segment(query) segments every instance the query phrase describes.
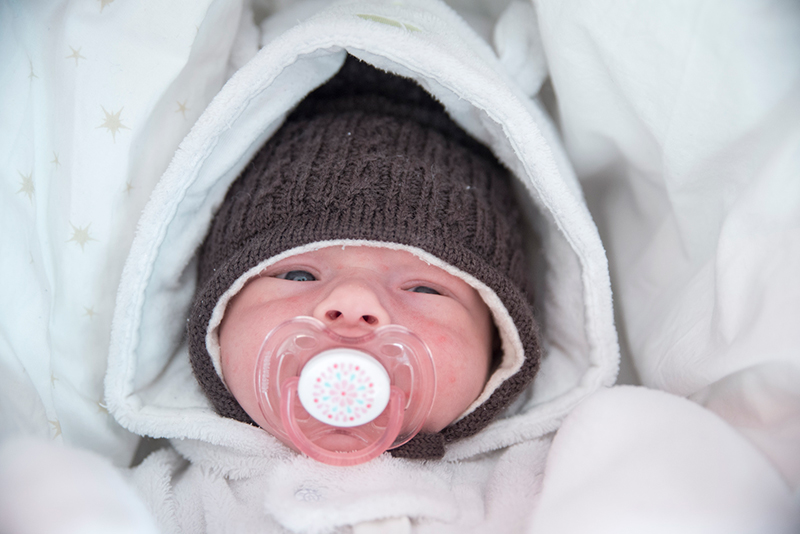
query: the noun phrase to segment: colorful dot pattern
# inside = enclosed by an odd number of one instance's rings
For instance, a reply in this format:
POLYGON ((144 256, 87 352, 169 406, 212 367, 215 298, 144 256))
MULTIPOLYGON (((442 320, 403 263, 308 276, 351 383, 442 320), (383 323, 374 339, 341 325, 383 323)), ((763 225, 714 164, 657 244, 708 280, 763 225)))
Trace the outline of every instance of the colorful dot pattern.
POLYGON ((315 378, 312 393, 313 410, 315 410, 319 419, 334 425, 341 424, 352 426, 362 421, 366 423, 372 420, 376 415, 373 409, 376 395, 373 377, 359 364, 351 362, 338 362, 328 366, 315 378))

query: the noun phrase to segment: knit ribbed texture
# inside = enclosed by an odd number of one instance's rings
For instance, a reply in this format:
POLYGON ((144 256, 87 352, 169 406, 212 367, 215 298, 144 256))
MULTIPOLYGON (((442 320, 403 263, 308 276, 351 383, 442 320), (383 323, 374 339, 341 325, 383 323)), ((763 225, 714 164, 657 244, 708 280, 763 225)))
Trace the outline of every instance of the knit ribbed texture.
POLYGON ((414 82, 381 72, 349 56, 339 74, 305 99, 250 162, 228 191, 200 251, 198 284, 188 332, 191 364, 202 388, 220 415, 254 424, 217 376, 204 342, 213 309, 221 296, 242 274, 263 261, 289 249, 316 242, 340 239, 364 239, 418 247, 484 282, 504 302, 519 333, 525 352, 525 361, 517 373, 501 384, 479 408, 435 435, 419 435, 391 453, 408 458, 441 458, 446 443, 479 432, 531 382, 539 363, 538 331, 526 290, 527 282, 517 211, 507 173, 484 146, 476 142, 448 118, 442 107, 414 82))

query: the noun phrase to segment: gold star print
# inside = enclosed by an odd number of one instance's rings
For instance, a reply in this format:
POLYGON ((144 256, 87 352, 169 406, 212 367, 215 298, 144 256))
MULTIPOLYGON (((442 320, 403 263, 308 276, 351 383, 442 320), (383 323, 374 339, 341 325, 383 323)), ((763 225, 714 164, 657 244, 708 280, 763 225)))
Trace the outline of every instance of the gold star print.
POLYGON ((29 73, 28 77, 31 81, 34 78, 38 78, 38 77, 34 72, 32 62, 33 61, 29 60, 30 69, 30 73, 29 73))
POLYGON ((133 187, 131 183, 129 180, 126 184, 125 192, 128 196, 133 188, 134 190, 134 185, 133 187))
POLYGON ((174 111, 177 113, 179 112, 182 113, 184 119, 186 119, 186 111, 190 109, 186 107, 187 100, 184 100, 183 104, 179 101, 177 102, 178 106, 178 109, 174 111))
POLYGON ((53 152, 54 156, 54 159, 50 162, 56 165, 58 167, 60 167, 60 164, 58 154, 55 152, 53 152))
POLYGON ((112 138, 115 143, 115 134, 121 129, 131 129, 126 126, 122 124, 120 117, 121 112, 123 108, 120 108, 119 112, 113 113, 109 113, 102 105, 101 107, 105 114, 105 118, 104 123, 97 127, 100 128, 106 128, 112 134, 112 138))
POLYGON ((49 420, 48 421, 52 426, 55 433, 52 437, 52 439, 54 439, 60 435, 61 435, 61 426, 59 421, 57 420, 53 421, 49 420))
POLYGON ((104 8, 104 7, 112 3, 113 3, 114 0, 99 0, 101 4, 100 10, 101 14, 104 8))
POLYGON ((71 46, 68 47, 72 50, 72 54, 69 55, 64 58, 68 59, 73 58, 75 59, 75 66, 77 67, 79 64, 79 59, 87 59, 79 53, 81 49, 80 46, 77 50, 71 46))
POLYGON ((84 307, 85 313, 84 311, 84 316, 88 316, 91 320, 97 314, 93 309, 93 307, 84 307))
POLYGON ((73 241, 77 243, 81 246, 81 249, 83 252, 85 244, 89 241, 97 241, 89 235, 89 228, 90 224, 84 228, 76 227, 70 223, 73 229, 73 233, 72 237, 67 242, 73 241))
POLYGON ((58 381, 58 379, 51 371, 51 378, 50 376, 51 386, 55 387, 54 386, 56 381, 58 381))
POLYGON ((16 193, 23 193, 27 195, 32 203, 32 197, 35 192, 32 176, 32 172, 27 175, 23 175, 19 170, 18 172, 22 178, 21 187, 16 193))

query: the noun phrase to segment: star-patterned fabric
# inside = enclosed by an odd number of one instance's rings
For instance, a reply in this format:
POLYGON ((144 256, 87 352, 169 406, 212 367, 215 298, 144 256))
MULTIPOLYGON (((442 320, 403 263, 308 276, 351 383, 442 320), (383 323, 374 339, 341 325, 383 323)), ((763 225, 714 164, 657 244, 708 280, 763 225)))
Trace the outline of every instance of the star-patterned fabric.
POLYGON ((103 399, 103 382, 116 289, 141 210, 180 142, 232 71, 232 53, 245 62, 256 50, 256 44, 237 41, 242 24, 254 25, 243 0, 189 0, 175 1, 84 0, 73 2, 0 2, 0 64, 0 229, 0 389, 0 438, 15 433, 28 433, 92 449, 123 465, 129 463, 138 438, 122 429, 108 414, 103 399))

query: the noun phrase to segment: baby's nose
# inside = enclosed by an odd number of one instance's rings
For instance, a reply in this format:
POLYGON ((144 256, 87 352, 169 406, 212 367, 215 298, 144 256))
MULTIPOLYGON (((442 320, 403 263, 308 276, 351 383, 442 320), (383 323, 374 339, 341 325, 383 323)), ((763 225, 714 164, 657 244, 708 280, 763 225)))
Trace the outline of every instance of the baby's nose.
POLYGON ((350 336, 362 335, 370 330, 390 323, 390 315, 381 303, 375 291, 365 283, 353 281, 339 284, 315 307, 313 315, 341 335, 350 336))

